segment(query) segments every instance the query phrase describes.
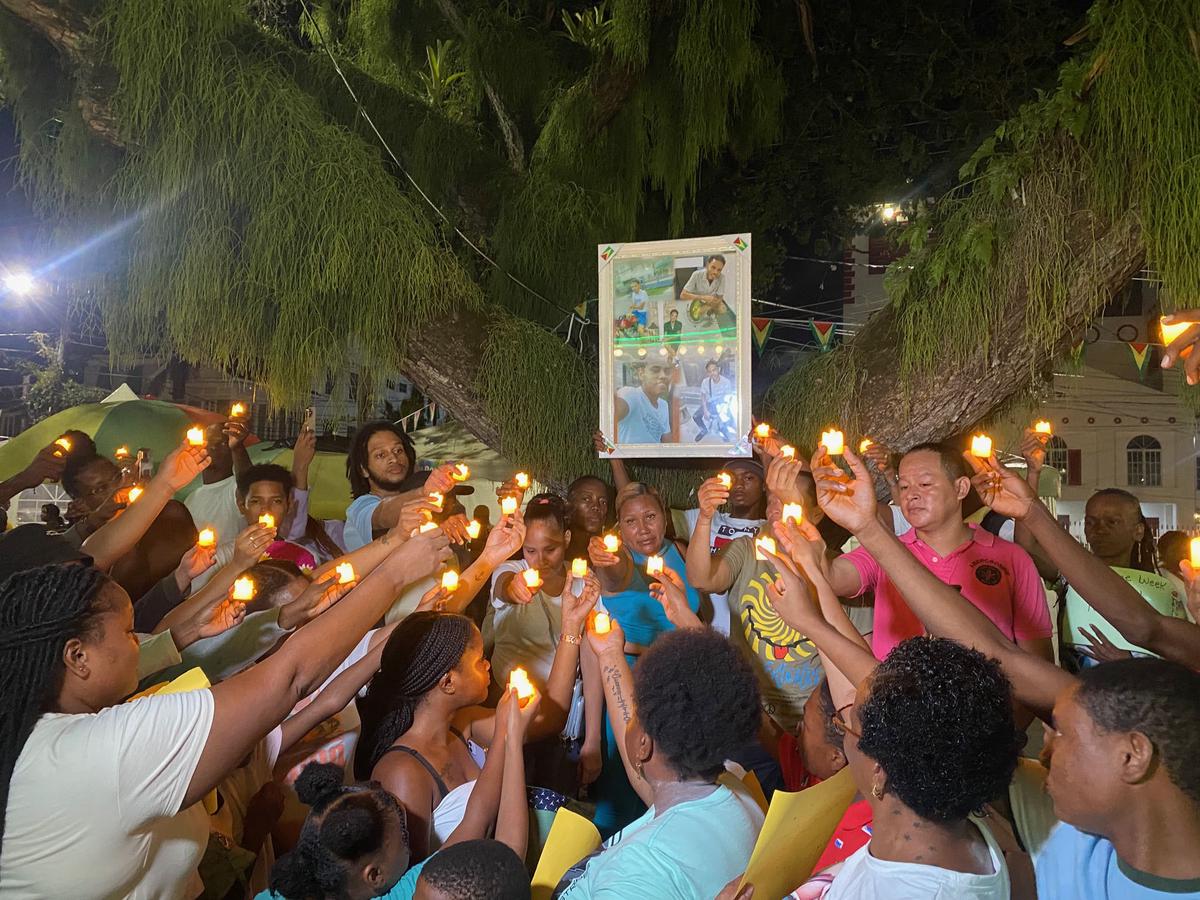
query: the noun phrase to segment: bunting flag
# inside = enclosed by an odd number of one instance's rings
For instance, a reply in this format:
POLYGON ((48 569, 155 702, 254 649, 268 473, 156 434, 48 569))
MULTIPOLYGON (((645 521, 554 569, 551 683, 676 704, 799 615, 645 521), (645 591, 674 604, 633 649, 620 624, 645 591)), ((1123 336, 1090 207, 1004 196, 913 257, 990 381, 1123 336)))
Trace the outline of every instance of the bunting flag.
POLYGON ((831 345, 835 332, 833 322, 819 322, 815 320, 810 320, 810 326, 813 334, 819 346, 820 352, 826 352, 831 349, 831 345))
POLYGON ((749 245, 744 239, 739 236, 734 240, 734 246, 740 251, 745 251, 749 245))
POLYGON ((1141 342, 1127 342, 1132 354, 1140 376, 1144 376, 1149 356, 1150 344, 1141 342))
POLYGON ((764 317, 755 317, 751 319, 756 347, 760 356, 761 356, 765 344, 775 322, 770 318, 764 317))
POLYGON ((586 319, 587 301, 584 301, 573 308, 579 318, 586 319))

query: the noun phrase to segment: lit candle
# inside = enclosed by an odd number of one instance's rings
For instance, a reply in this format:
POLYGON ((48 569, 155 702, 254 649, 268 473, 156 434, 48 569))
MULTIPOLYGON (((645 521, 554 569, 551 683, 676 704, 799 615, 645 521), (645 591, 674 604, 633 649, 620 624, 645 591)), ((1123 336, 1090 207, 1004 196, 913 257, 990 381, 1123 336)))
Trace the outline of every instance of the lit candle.
POLYGON ((1186 322, 1172 324, 1168 324, 1164 321, 1165 317, 1160 317, 1160 327, 1164 344, 1169 344, 1177 338, 1194 323, 1186 322))
POLYGON ((593 630, 596 635, 608 634, 611 630, 611 618, 607 613, 601 612, 597 612, 594 617, 593 624, 593 630))
POLYGON ((114 456, 118 460, 123 460, 128 458, 130 453, 128 446, 123 446, 116 449, 114 456))
POLYGON ((522 575, 524 581, 527 587, 531 590, 537 590, 542 584, 542 580, 540 573, 537 569, 530 568, 524 571, 522 575))
POLYGON ((783 445, 780 449, 781 456, 785 459, 794 459, 796 454, 796 448, 791 445, 783 445))
POLYGON ((1190 542, 1190 563, 1194 570, 1200 570, 1200 536, 1192 538, 1190 542))
POLYGON ((72 448, 72 443, 70 439, 64 436, 59 438, 54 442, 56 446, 60 447, 64 452, 70 452, 72 448))
POLYGON ((755 539, 755 558, 759 561, 766 561, 770 558, 766 555, 768 553, 775 554, 777 549, 775 540, 767 536, 762 536, 755 539))
POLYGON ((1035 433, 1051 435, 1052 431, 1052 427, 1050 422, 1046 420, 1041 420, 1035 423, 1034 428, 1035 433))
POLYGON ((214 529, 210 528, 205 528, 199 532, 197 545, 202 548, 213 548, 216 544, 216 533, 214 529))
POLYGON ((771 428, 769 424, 765 422, 760 422, 755 429, 755 436, 760 440, 768 438, 770 435, 771 428))
POLYGON ((466 530, 469 538, 472 540, 478 539, 481 533, 482 527, 480 522, 473 519, 467 525, 466 530))
POLYGON ((985 459, 991 456, 993 443, 991 438, 983 434, 977 434, 972 437, 971 442, 971 451, 972 455, 978 458, 985 459))
POLYGON ((453 592, 457 590, 459 585, 459 572, 452 570, 447 570, 442 574, 441 585, 442 589, 448 592, 453 592))
POLYGON ((611 553, 616 553, 620 547, 620 540, 615 534, 606 534, 603 538, 603 545, 606 552, 611 553))
POLYGON ((423 523, 418 530, 419 534, 429 533, 429 532, 437 530, 440 526, 436 523, 431 521, 423 523))
POLYGON ((246 408, 244 404, 240 402, 236 402, 232 405, 230 413, 231 417, 237 417, 244 416, 246 412, 246 408))
POLYGON ((842 454, 844 451, 844 437, 843 432, 833 429, 822 433, 821 442, 830 456, 842 454))
POLYGON ((664 566, 664 561, 662 557, 658 555, 653 555, 647 558, 646 572, 648 576, 662 575, 664 566))
POLYGON ((255 583, 250 577, 242 577, 235 580, 232 595, 232 599, 240 601, 248 601, 253 599, 255 595, 255 583))
POLYGON ((519 701, 525 701, 531 698, 535 694, 535 689, 529 679, 528 674, 524 668, 520 667, 515 667, 510 674, 508 686, 510 690, 515 690, 519 701))
POLYGON ((343 562, 338 564, 335 568, 338 578, 338 584, 348 584, 356 581, 356 574, 352 564, 349 562, 343 562))
POLYGON ((514 481, 517 487, 523 490, 530 488, 530 476, 524 472, 519 472, 514 477, 514 481))
POLYGON ((130 488, 128 495, 128 503, 133 503, 144 493, 144 489, 141 486, 135 485, 130 488))
POLYGON ((572 577, 577 578, 586 578, 588 571, 588 563, 586 559, 582 558, 576 558, 572 560, 571 571, 572 577))
POLYGON ((429 500, 439 511, 442 509, 444 502, 444 495, 440 492, 431 492, 429 495, 429 500))
POLYGON ((191 446, 196 447, 202 447, 206 444, 204 429, 199 426, 194 426, 189 428, 186 434, 187 443, 191 446))
POLYGON ((858 448, 859 454, 864 454, 874 443, 870 438, 863 438, 860 442, 858 448))
POLYGON ((464 482, 470 477, 470 469, 466 464, 460 463, 455 465, 454 469, 451 475, 452 480, 459 482, 464 482))
POLYGON ((722 487, 726 490, 730 490, 732 485, 732 476, 726 472, 722 472, 718 474, 717 478, 722 487))
POLYGON ((513 497, 504 497, 501 502, 501 507, 502 515, 507 516, 511 516, 515 514, 517 510, 517 500, 513 497))
POLYGON ((277 526, 273 515, 269 513, 263 513, 259 518, 257 523, 269 529, 273 529, 277 526))
POLYGON ((793 521, 797 524, 801 524, 803 517, 803 508, 801 504, 797 503, 787 503, 783 505, 782 516, 783 521, 793 521))

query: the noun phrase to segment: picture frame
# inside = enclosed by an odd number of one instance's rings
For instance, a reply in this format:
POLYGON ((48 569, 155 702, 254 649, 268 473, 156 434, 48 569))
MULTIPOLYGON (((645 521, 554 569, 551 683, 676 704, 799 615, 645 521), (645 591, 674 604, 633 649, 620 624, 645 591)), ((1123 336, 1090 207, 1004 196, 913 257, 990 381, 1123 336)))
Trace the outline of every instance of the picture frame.
POLYGON ((751 234, 739 234, 647 242, 602 244, 597 246, 599 286, 600 430, 615 458, 751 457, 751 234))

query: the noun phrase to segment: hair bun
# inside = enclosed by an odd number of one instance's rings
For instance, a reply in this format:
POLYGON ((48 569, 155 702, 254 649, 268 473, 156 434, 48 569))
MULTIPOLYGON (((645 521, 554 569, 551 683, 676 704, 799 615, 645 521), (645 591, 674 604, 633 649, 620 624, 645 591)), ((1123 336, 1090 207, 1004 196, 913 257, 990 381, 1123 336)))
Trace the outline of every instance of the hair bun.
POLYGON ((302 771, 295 783, 295 789, 300 800, 307 805, 314 806, 342 790, 344 779, 344 768, 331 763, 309 763, 302 771))

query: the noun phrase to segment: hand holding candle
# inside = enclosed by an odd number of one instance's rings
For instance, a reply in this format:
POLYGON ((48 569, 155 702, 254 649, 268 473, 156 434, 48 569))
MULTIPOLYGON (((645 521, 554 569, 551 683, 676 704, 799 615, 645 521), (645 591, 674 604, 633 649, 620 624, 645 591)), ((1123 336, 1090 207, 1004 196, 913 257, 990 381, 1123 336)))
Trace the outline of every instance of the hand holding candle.
POLYGON ((466 464, 460 463, 455 465, 451 475, 452 480, 456 482, 465 482, 470 477, 470 469, 466 464))
POLYGON ((240 402, 236 402, 232 404, 230 413, 231 417, 235 418, 244 416, 246 413, 246 408, 244 404, 240 402))
POLYGON ((860 455, 865 454, 869 448, 875 443, 869 438, 864 437, 860 442, 858 446, 858 451, 860 455))
POLYGON ((513 497, 504 497, 501 501, 501 511, 503 516, 511 516, 515 514, 517 510, 517 500, 513 497))
POLYGON ((799 525, 803 519, 803 508, 801 504, 797 503, 784 503, 782 511, 782 520, 786 522, 791 521, 799 525))
POLYGON ((206 441, 204 429, 197 425, 188 429, 186 435, 186 439, 189 446, 196 447, 202 447, 206 445, 206 441))
POLYGON ((518 472, 514 477, 514 481, 517 487, 522 490, 527 490, 530 486, 530 476, 524 472, 518 472))
POLYGON ((248 577, 242 577, 235 580, 232 592, 232 599, 243 602, 247 602, 254 599, 256 589, 254 581, 248 577))
POLYGON ((531 591, 535 591, 540 588, 543 582, 540 573, 537 569, 530 568, 524 571, 522 575, 525 585, 531 591))
POLYGON ((603 535, 603 546, 605 551, 613 554, 617 553, 620 548, 621 543, 619 538, 613 533, 603 535))
POLYGON ((993 443, 991 438, 983 434, 977 434, 972 437, 971 442, 971 453, 975 458, 986 459, 992 455, 993 443))
POLYGON ((466 531, 469 538, 472 541, 476 540, 480 537, 482 529, 481 523, 477 520, 472 519, 466 526, 466 531))
POLYGON ((755 557, 757 561, 768 561, 771 557, 767 554, 775 554, 777 551, 776 541, 772 538, 767 536, 761 536, 755 539, 755 557))
POLYGON ((606 612, 595 612, 592 622, 592 631, 598 635, 604 635, 610 633, 611 629, 611 618, 606 612))
POLYGON ((344 562, 338 564, 335 568, 338 577, 337 584, 348 584, 354 582, 357 577, 352 564, 349 562, 344 562))
POLYGON ((202 548, 211 548, 215 547, 217 539, 215 530, 211 528, 205 528, 199 532, 197 545, 202 548))
POLYGON ((258 523, 267 529, 273 529, 277 526, 273 515, 269 513, 265 513, 259 516, 258 523))
POLYGON ((824 447, 827 454, 831 456, 839 455, 844 453, 844 434, 840 430, 832 429, 822 433, 821 439, 821 443, 824 447))
POLYGON ((535 688, 530 681, 528 674, 524 668, 518 666, 511 671, 507 689, 516 691, 518 699, 522 705, 534 696, 535 692, 535 688))
POLYGON ((1052 427, 1050 422, 1046 420, 1038 420, 1034 426, 1034 432, 1039 434, 1052 435, 1052 427))

